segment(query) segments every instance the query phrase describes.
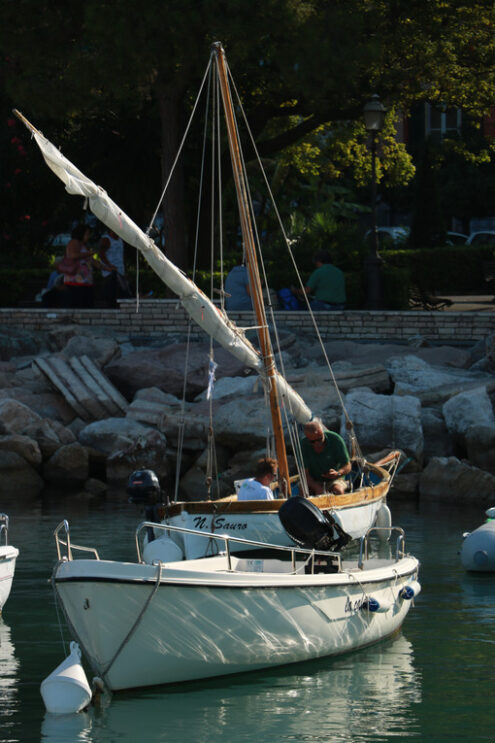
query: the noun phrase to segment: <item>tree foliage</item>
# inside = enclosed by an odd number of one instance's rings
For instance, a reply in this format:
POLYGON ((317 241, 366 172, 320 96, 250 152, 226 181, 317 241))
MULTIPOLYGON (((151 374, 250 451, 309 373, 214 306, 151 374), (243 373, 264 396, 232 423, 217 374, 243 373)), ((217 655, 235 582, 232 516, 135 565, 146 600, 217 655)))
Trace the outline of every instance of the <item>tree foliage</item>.
MULTIPOLYGON (((273 159, 280 155, 303 174, 321 177, 330 182, 350 173, 358 184, 366 181, 370 168, 362 119, 363 104, 376 91, 392 112, 422 101, 458 107, 480 117, 495 101, 495 11, 492 2, 477 0, 218 0, 150 0, 139 4, 131 0, 66 0, 62 5, 41 0, 18 0, 0 4, 0 47, 3 63, 2 76, 7 95, 14 104, 44 124, 47 136, 59 131, 69 157, 78 139, 90 163, 99 175, 102 164, 112 166, 118 196, 135 208, 136 193, 147 201, 146 211, 152 210, 152 192, 168 175, 207 62, 210 44, 218 39, 224 43, 233 75, 262 156, 273 159), (88 148, 90 130, 99 146, 88 148)), ((164 204, 168 255, 179 264, 186 265, 185 240, 188 216, 183 206, 191 201, 182 163, 170 184, 164 204)), ((406 183, 413 173, 410 160, 389 131, 383 134, 380 177, 391 183, 406 183)), ((188 146, 191 158, 199 146, 199 139, 188 146)))

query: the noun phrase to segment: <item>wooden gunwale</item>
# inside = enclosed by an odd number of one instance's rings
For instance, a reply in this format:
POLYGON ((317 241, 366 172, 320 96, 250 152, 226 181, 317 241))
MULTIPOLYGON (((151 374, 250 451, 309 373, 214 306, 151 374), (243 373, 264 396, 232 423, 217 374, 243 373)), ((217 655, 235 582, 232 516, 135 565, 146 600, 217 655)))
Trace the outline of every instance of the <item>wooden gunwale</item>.
MULTIPOLYGON (((185 511, 190 514, 214 514, 218 515, 227 512, 234 514, 261 514, 276 513, 287 499, 282 498, 273 500, 237 501, 237 495, 231 495, 214 501, 179 502, 173 503, 164 508, 160 518, 169 518, 180 514, 185 511)), ((364 487, 352 492, 339 495, 327 494, 309 497, 309 500, 320 509, 340 510, 370 503, 381 500, 387 494, 390 484, 390 475, 386 469, 368 463, 368 469, 380 475, 382 479, 377 485, 364 487)))

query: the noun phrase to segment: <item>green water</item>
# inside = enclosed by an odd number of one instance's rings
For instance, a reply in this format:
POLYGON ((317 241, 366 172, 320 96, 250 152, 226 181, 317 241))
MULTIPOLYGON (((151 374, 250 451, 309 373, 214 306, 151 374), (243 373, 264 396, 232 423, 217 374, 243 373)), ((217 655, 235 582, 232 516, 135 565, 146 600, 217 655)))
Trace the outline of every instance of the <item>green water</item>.
POLYGON ((482 509, 463 511, 441 505, 419 508, 414 504, 390 503, 395 523, 406 528, 408 550, 421 560, 420 578, 423 590, 407 618, 400 636, 354 654, 238 676, 116 695, 104 701, 103 707, 76 715, 57 717, 46 714, 39 690, 40 683, 64 657, 61 632, 48 578, 56 556, 52 531, 63 518, 69 519, 73 541, 98 547, 101 558, 132 559, 134 554, 133 534, 141 515, 132 507, 116 499, 91 504, 70 498, 28 502, 3 499, 0 509, 10 515, 10 542, 20 549, 13 589, 0 624, 0 741, 18 741, 120 743, 134 741, 178 743, 200 742, 237 743, 361 742, 398 741, 494 741, 495 733, 493 701, 495 690, 495 576, 471 576, 464 573, 458 555, 462 532, 477 527, 483 519, 482 509))

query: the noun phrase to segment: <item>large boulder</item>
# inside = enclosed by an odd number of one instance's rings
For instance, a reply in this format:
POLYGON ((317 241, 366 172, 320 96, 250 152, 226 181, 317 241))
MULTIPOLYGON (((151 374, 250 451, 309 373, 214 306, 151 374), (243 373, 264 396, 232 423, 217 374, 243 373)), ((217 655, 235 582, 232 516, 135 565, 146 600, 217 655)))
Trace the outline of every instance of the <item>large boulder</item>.
MULTIPOLYGON (((186 368, 186 354, 188 359, 187 368, 187 381, 186 394, 188 399, 192 399, 208 386, 209 349, 209 344, 192 343, 187 353, 187 344, 176 344, 155 350, 143 349, 129 353, 118 360, 112 362, 105 367, 105 372, 111 381, 128 399, 132 399, 138 389, 152 386, 182 398, 186 368)), ((216 348, 215 353, 215 360, 218 365, 216 372, 217 380, 224 376, 245 376, 251 371, 222 348, 216 348)))
POLYGON ((23 387, 12 387, 5 389, 0 389, 0 399, 12 399, 25 405, 31 410, 36 413, 41 417, 59 421, 64 424, 70 423, 74 417, 74 412, 61 395, 51 391, 39 393, 32 393, 29 388, 23 387))
POLYGON ((495 475, 495 425, 477 424, 469 427, 466 432, 465 437, 468 461, 477 467, 495 475))
POLYGON ((255 448, 261 448, 266 441, 267 431, 271 430, 271 421, 269 412, 258 398, 241 398, 224 403, 216 409, 214 420, 215 440, 231 450, 255 448))
POLYGON ((148 433, 150 429, 134 420, 126 418, 109 418, 104 420, 94 422, 84 427, 79 434, 79 439, 80 443, 103 453, 108 456, 120 450, 124 450, 130 446, 148 433))
POLYGON ((4 399, 0 401, 0 423, 2 423, 7 433, 14 434, 21 434, 25 432, 28 427, 41 422, 42 418, 38 414, 33 411, 26 405, 18 401, 11 399, 4 399))
POLYGON ((83 334, 84 335, 75 335, 70 338, 61 351, 66 358, 87 356, 101 367, 120 356, 120 350, 119 345, 114 338, 102 338, 83 334))
MULTIPOLYGON (((365 343, 353 341, 330 341, 325 343, 325 349, 331 363, 342 360, 347 360, 355 364, 367 364, 371 365, 378 364, 386 365, 388 359, 394 357, 407 356, 411 355, 411 345, 384 343, 365 343)), ((469 351, 452 346, 437 346, 435 347, 424 347, 415 349, 414 356, 423 360, 428 364, 464 368, 469 362, 471 355, 469 351)), ((311 348, 305 347, 305 355, 309 358, 321 358, 321 352, 317 344, 313 342, 311 348)))
POLYGON ((19 455, 34 468, 38 468, 41 464, 42 460, 42 454, 37 441, 30 437, 18 434, 0 436, 0 450, 11 451, 19 455))
POLYGON ((437 408, 422 408, 421 413, 421 422, 423 431, 424 443, 424 462, 426 463, 433 457, 446 457, 453 453, 455 444, 452 436, 448 430, 442 413, 437 408))
MULTIPOLYGON (((359 443, 364 452, 375 451, 380 448, 400 448, 419 463, 423 461, 424 442, 421 421, 421 404, 415 397, 391 395, 391 396, 378 395, 366 388, 360 388, 350 391, 345 399, 345 407, 352 423, 359 443)), ((343 416, 341 427, 341 435, 345 437, 347 433, 345 425, 346 421, 343 416)))
POLYGON ((2 476, 0 479, 0 495, 24 497, 33 497, 38 495, 44 489, 44 481, 34 467, 31 466, 24 458, 14 451, 0 450, 0 469, 2 476))
POLYGON ((389 359, 387 363, 387 369, 395 385, 396 392, 402 394, 413 394, 424 391, 430 392, 435 389, 441 390, 448 386, 478 382, 482 379, 489 381, 489 376, 468 371, 451 368, 433 366, 414 354, 389 359))
POLYGON ((156 430, 148 429, 131 443, 112 453, 108 456, 106 464, 106 475, 108 481, 122 481, 127 480, 132 472, 138 469, 152 469, 164 486, 170 475, 170 467, 167 455, 167 444, 165 436, 156 430))
POLYGON ((448 431, 454 435, 463 436, 470 426, 479 424, 491 426, 495 424, 495 418, 491 402, 485 387, 483 386, 467 391, 463 392, 451 398, 442 406, 442 411, 448 431))
POLYGON ((43 470, 44 477, 49 483, 61 486, 73 486, 82 484, 89 478, 89 458, 87 449, 76 442, 60 447, 50 458, 45 464, 43 470))
POLYGON ((489 505, 495 503, 495 476, 454 457, 440 457, 431 459, 421 475, 419 487, 421 499, 436 501, 445 501, 449 503, 489 505))
POLYGON ((0 359, 4 361, 9 360, 15 357, 28 356, 35 356, 43 349, 43 340, 41 334, 35 334, 18 327, 9 328, 4 326, 0 333, 0 359))
POLYGON ((43 459, 49 459, 59 447, 63 445, 53 424, 47 419, 41 419, 24 428, 24 434, 35 440, 38 443, 43 459))
MULTIPOLYGON (((224 377, 217 380, 214 385, 212 392, 212 399, 216 400, 221 399, 236 398, 244 395, 263 394, 263 387, 258 376, 254 377, 224 377)), ((207 389, 201 392, 195 399, 198 401, 205 400, 207 395, 207 389)))
POLYGON ((233 483, 229 478, 224 475, 214 479, 209 490, 206 480, 205 471, 195 463, 185 474, 180 481, 179 487, 180 497, 187 501, 203 501, 208 499, 215 500, 233 493, 233 483))

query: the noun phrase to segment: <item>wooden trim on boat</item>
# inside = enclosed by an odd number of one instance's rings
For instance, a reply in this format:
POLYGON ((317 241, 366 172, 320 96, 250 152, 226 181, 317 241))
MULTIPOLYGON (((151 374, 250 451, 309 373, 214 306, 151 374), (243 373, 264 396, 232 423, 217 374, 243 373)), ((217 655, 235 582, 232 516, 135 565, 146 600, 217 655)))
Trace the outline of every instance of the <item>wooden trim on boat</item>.
MULTIPOLYGON (((231 495, 214 501, 176 502, 164 507, 159 515, 160 519, 176 516, 185 511, 190 514, 219 514, 227 512, 234 514, 252 514, 277 513, 286 499, 246 501, 238 501, 236 495, 231 495)), ((376 465, 367 462, 368 469, 380 475, 382 479, 377 485, 364 487, 353 492, 345 493, 341 495, 327 494, 309 497, 309 500, 320 509, 327 510, 327 509, 338 510, 371 503, 383 499, 387 494, 390 484, 390 476, 388 471, 376 465)))

